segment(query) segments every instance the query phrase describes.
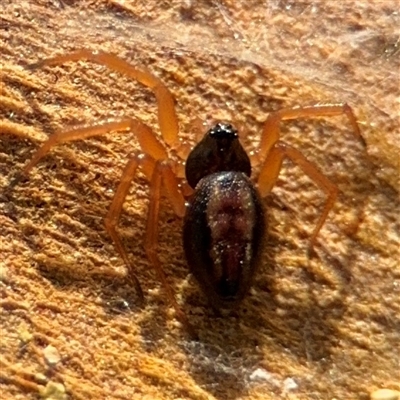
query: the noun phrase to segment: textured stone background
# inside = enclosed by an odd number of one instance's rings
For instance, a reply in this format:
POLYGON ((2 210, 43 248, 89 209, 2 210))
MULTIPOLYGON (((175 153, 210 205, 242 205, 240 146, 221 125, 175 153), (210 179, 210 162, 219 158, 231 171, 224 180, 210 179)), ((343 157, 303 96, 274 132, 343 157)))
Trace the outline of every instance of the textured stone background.
POLYGON ((50 389, 58 382, 58 398, 81 399, 365 399, 370 391, 384 386, 400 390, 399 367, 400 320, 399 213, 399 46, 397 1, 210 1, 35 0, 17 2, 2 0, 0 7, 0 255, 1 322, 0 391, 3 399, 50 398, 50 389), (176 98, 183 139, 194 142, 193 118, 229 118, 244 128, 244 143, 249 150, 256 146, 267 112, 288 106, 345 101, 353 106, 368 148, 364 149, 354 138, 345 117, 296 121, 283 124, 282 139, 298 148, 340 187, 341 195, 319 237, 315 258, 307 259, 306 244, 324 200, 323 193, 294 166, 286 162, 276 187, 265 201, 270 227, 263 263, 251 293, 234 316, 215 317, 187 272, 181 245, 180 223, 164 200, 160 220, 160 253, 168 278, 191 321, 199 330, 200 342, 192 342, 177 321, 143 252, 142 240, 146 219, 148 184, 142 175, 137 178, 125 206, 120 229, 146 294, 145 307, 137 307, 135 295, 123 280, 125 270, 102 224, 127 155, 138 147, 133 135, 114 134, 56 148, 10 196, 3 195, 9 181, 20 170, 43 139, 58 130, 128 114, 141 118, 157 130, 153 95, 139 85, 92 63, 75 63, 33 72, 23 70, 26 63, 82 47, 111 51, 138 65, 144 65, 165 81, 176 98), (53 346, 61 358, 55 367, 49 366, 53 346))

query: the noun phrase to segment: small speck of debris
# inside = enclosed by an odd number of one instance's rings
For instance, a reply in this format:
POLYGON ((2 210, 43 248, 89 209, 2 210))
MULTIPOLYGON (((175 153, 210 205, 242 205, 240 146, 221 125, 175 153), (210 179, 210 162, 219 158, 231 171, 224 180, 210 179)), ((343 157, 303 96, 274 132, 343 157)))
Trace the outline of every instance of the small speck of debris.
POLYGON ((10 279, 9 272, 9 271, 6 267, 2 266, 0 266, 0 281, 6 283, 8 283, 10 279))
POLYGON ((129 302, 121 298, 120 299, 116 299, 106 303, 110 310, 111 311, 117 314, 121 314, 125 312, 130 310, 130 306, 129 302))
POLYGON ((399 400, 400 398, 400 392, 394 390, 388 389, 380 389, 375 391, 370 394, 370 399, 373 400, 399 400))
POLYGON ((46 386, 41 389, 40 392, 41 397, 46 400, 67 400, 67 396, 65 388, 62 384, 57 382, 49 381, 46 386))
POLYGON ((48 365, 52 367, 59 363, 59 362, 61 358, 59 353, 57 349, 53 346, 52 345, 48 345, 43 351, 44 356, 46 361, 48 365))
POLYGON ((283 381, 284 386, 284 391, 286 392, 292 390, 294 390, 298 388, 298 385, 293 378, 288 378, 283 381))
POLYGON ((30 342, 33 338, 33 334, 29 332, 26 328, 20 328, 22 329, 18 332, 19 334, 19 338, 24 345, 30 342))
POLYGON ((44 374, 40 373, 36 373, 38 374, 35 374, 35 382, 37 382, 41 384, 45 384, 47 382, 47 378, 44 374))
POLYGON ((250 376, 250 380, 253 381, 267 381, 271 378, 271 374, 265 370, 260 368, 257 368, 255 371, 254 370, 250 376))

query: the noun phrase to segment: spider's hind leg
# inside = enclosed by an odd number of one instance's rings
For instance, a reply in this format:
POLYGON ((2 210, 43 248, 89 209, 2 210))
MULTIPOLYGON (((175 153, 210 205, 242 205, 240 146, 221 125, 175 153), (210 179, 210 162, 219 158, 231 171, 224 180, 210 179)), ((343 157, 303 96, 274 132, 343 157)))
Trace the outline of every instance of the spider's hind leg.
POLYGON ((198 336, 195 330, 188 320, 186 315, 177 302, 171 286, 168 282, 160 261, 157 254, 158 240, 158 218, 162 184, 164 187, 168 198, 176 214, 180 217, 184 216, 186 208, 185 199, 178 185, 178 181, 169 164, 164 161, 157 161, 153 173, 150 186, 150 199, 145 238, 145 248, 147 255, 157 274, 166 292, 169 301, 175 309, 177 317, 186 328, 192 338, 197 339, 198 336))
POLYGON ((197 334, 187 319, 186 315, 182 310, 177 302, 171 286, 168 282, 160 261, 157 254, 158 246, 158 226, 159 210, 162 190, 162 186, 164 186, 166 194, 175 212, 179 217, 183 217, 185 213, 185 199, 178 184, 178 180, 168 162, 161 160, 155 161, 152 157, 141 154, 135 154, 128 162, 122 175, 121 180, 116 191, 111 205, 105 220, 105 226, 128 270, 128 278, 133 284, 139 296, 143 299, 143 292, 136 276, 133 264, 130 261, 116 228, 121 214, 123 205, 129 190, 132 181, 136 174, 136 170, 140 166, 143 170, 146 176, 150 177, 150 197, 145 236, 145 243, 144 245, 147 256, 164 288, 168 299, 174 308, 178 319, 183 323, 192 337, 196 338, 197 334))

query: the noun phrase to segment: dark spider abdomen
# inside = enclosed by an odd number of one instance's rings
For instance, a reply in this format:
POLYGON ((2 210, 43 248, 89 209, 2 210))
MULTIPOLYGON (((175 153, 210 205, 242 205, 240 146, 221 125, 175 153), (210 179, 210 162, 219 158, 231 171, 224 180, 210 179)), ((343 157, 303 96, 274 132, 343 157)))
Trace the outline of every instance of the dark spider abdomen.
POLYGON ((186 213, 183 231, 183 243, 190 270, 196 278, 203 290, 207 294, 212 305, 217 308, 229 308, 241 300, 248 291, 258 263, 265 231, 264 212, 261 203, 261 198, 248 177, 244 172, 216 172, 200 180, 186 213))

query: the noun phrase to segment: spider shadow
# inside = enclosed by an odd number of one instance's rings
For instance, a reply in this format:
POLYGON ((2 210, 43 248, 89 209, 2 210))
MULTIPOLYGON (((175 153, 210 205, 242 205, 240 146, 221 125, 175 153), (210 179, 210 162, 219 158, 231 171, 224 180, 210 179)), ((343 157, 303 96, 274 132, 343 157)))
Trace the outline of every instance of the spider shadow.
MULTIPOLYGON (((282 356, 289 354, 297 360, 299 364, 313 363, 326 370, 330 368, 332 350, 337 346, 340 326, 343 316, 347 309, 346 300, 351 280, 351 261, 354 253, 351 247, 345 256, 339 259, 333 255, 324 247, 319 245, 317 253, 303 263, 296 278, 288 282, 293 285, 282 294, 278 271, 283 268, 276 261, 282 248, 294 247, 292 243, 271 233, 266 242, 263 263, 253 285, 254 289, 235 312, 225 317, 213 316, 209 307, 202 318, 196 316, 194 325, 199 327, 200 342, 182 342, 181 347, 190 361, 190 373, 197 383, 218 399, 242 397, 252 385, 264 384, 278 395, 282 392, 284 386, 277 387, 275 382, 253 382, 252 373, 261 367, 273 375, 269 368, 270 364, 276 364, 282 356), (332 268, 333 282, 328 283, 325 276, 320 276, 315 268, 309 266, 316 260, 332 268), (319 297, 321 291, 325 298, 323 302, 319 297), (300 289, 302 296, 297 296, 300 289), (318 289, 322 285, 324 290, 318 289)), ((198 300, 188 298, 189 307, 198 300)), ((272 227, 276 222, 269 216, 269 223, 272 227)))
MULTIPOLYGON (((65 253, 69 254, 77 244, 73 236, 69 237, 65 235, 61 236, 58 231, 46 232, 46 246, 39 238, 44 235, 41 230, 31 226, 22 227, 21 236, 24 242, 33 254, 32 260, 35 264, 35 268, 46 281, 62 292, 86 292, 89 298, 101 298, 101 305, 110 318, 118 314, 139 312, 144 306, 140 301, 134 289, 129 283, 125 276, 115 270, 108 270, 99 265, 94 265, 92 259, 84 257, 77 259, 73 257, 64 257, 65 253)), ((25 215, 17 215, 13 209, 13 219, 17 224, 25 215)), ((39 211, 39 213, 46 213, 46 207, 39 211)), ((14 209, 21 204, 13 204, 14 209)), ((98 235, 94 230, 93 234, 98 235)))

